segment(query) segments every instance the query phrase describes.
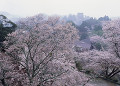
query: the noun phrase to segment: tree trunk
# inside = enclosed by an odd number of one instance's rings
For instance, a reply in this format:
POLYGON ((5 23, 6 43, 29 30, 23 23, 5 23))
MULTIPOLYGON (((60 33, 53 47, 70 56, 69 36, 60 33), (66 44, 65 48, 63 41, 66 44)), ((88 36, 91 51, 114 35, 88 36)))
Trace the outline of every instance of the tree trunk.
POLYGON ((5 82, 5 79, 1 79, 2 84, 3 86, 7 86, 5 82))

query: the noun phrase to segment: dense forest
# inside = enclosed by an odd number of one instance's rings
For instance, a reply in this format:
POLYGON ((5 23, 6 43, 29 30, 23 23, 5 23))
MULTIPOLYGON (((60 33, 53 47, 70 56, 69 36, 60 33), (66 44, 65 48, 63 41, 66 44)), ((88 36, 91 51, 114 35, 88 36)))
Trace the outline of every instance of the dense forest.
POLYGON ((3 15, 0 15, 0 86, 115 86, 120 85, 120 28, 120 19, 114 20, 111 19, 107 16, 101 17, 97 19, 92 17, 84 16, 81 12, 76 15, 69 15, 68 17, 64 16, 65 17, 57 16, 47 16, 43 14, 40 14, 26 18, 22 18, 15 22, 13 22, 3 15))

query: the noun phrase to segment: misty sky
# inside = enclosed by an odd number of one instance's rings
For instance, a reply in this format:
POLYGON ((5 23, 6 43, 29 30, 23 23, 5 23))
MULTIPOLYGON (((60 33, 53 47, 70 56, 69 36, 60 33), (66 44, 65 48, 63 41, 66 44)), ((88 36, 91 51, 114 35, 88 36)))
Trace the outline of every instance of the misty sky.
POLYGON ((51 15, 56 14, 62 15, 75 14, 79 12, 80 13, 84 13, 86 15, 94 17, 98 17, 102 16, 107 15, 111 17, 120 16, 120 0, 0 0, 0 11, 3 11, 8 12, 15 15, 24 16, 31 16, 39 13, 43 13, 51 15))

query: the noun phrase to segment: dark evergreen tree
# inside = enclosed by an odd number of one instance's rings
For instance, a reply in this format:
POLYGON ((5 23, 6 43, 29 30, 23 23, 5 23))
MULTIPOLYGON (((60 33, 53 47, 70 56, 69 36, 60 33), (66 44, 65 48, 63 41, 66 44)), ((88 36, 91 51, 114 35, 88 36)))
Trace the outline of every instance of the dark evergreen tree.
POLYGON ((112 20, 107 16, 106 15, 103 17, 101 17, 97 20, 102 21, 107 21, 112 20))
POLYGON ((15 31, 16 26, 17 28, 16 24, 11 21, 7 19, 8 18, 3 15, 0 15, 0 47, 2 47, 2 42, 5 41, 5 36, 6 38, 7 34, 12 33, 14 31, 15 31))

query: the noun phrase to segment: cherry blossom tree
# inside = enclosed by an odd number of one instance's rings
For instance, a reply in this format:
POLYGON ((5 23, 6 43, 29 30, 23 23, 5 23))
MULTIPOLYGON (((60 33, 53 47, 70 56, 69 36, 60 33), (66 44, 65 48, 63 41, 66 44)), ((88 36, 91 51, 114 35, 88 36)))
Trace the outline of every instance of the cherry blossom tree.
POLYGON ((120 58, 120 20, 119 19, 117 20, 109 21, 104 23, 103 26, 104 35, 106 42, 107 43, 109 48, 108 48, 111 53, 115 55, 116 58, 120 58))
POLYGON ((105 50, 107 45, 106 45, 103 37, 96 35, 91 37, 90 36, 90 40, 94 49, 99 50, 105 50))
POLYGON ((120 61, 119 59, 114 57, 115 56, 107 51, 103 51, 91 50, 93 51, 84 52, 79 54, 80 57, 77 58, 77 61, 80 62, 80 66, 82 67, 82 70, 89 71, 89 73, 93 74, 94 75, 96 76, 94 77, 99 77, 107 79, 109 79, 113 78, 116 74, 120 73, 120 61))
POLYGON ((23 76, 22 80, 20 79, 22 84, 26 85, 43 86, 50 84, 54 81, 54 79, 67 71, 72 66, 68 67, 65 67, 69 65, 69 63, 72 65, 74 54, 74 53, 72 50, 72 48, 74 41, 78 39, 77 31, 76 30, 71 24, 67 23, 60 22, 58 17, 50 17, 46 20, 42 20, 42 22, 38 21, 35 17, 34 21, 33 18, 28 18, 29 22, 21 21, 21 26, 22 30, 20 29, 17 30, 11 34, 10 33, 6 39, 7 39, 4 43, 6 47, 6 54, 10 56, 11 57, 11 61, 15 64, 18 69, 19 73, 23 76), (59 64, 59 66, 57 62, 61 61, 59 64), (66 62, 68 64, 63 64, 66 62), (27 27, 27 31, 26 29, 27 27))
POLYGON ((5 56, 6 55, 4 55, 1 53, 0 54, 0 81, 3 86, 7 86, 8 83, 6 81, 7 78, 10 78, 10 75, 9 77, 7 76, 7 72, 9 72, 11 67, 10 67, 8 59, 7 61, 5 56), (4 57, 2 58, 3 55, 4 57))

